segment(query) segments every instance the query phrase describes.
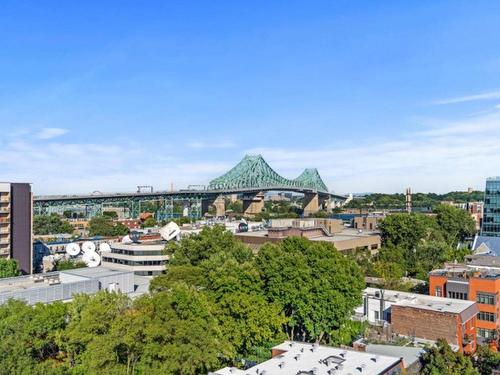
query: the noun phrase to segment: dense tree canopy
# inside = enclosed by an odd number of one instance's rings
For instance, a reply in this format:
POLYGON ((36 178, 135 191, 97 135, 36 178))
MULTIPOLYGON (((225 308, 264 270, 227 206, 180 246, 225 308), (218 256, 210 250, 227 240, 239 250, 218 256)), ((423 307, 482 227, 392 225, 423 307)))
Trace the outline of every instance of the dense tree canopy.
POLYGON ((92 218, 89 222, 89 236, 119 236, 126 235, 129 231, 127 227, 119 222, 114 222, 110 217, 104 216, 97 216, 92 218))
POLYGON ((2 278, 18 276, 21 274, 20 270, 19 270, 17 261, 13 259, 10 259, 0 258, 0 278, 2 278))
POLYGON ((48 215, 38 215, 34 217, 33 222, 33 231, 35 235, 61 234, 69 234, 73 233, 74 229, 67 221, 63 221, 60 216, 55 213, 48 215))
POLYGON ((355 262, 341 254, 330 244, 319 242, 312 242, 303 238, 289 238, 278 244, 267 244, 261 249, 257 258, 257 263, 263 279, 265 292, 271 301, 281 306, 289 320, 287 326, 287 334, 290 339, 299 339, 305 341, 315 341, 320 342, 323 338, 327 339, 332 331, 339 329, 344 322, 349 319, 353 309, 361 303, 361 294, 364 287, 364 281, 361 273, 355 262))
POLYGON ((471 359, 459 352, 453 351, 444 339, 439 339, 435 347, 430 348, 427 352, 422 355, 421 359, 422 365, 422 369, 421 373, 424 375, 479 375, 479 373, 473 366, 471 359))
POLYGON ((368 274, 385 278, 385 275, 400 275, 402 270, 404 275, 414 276, 425 280, 429 271, 441 266, 448 261, 462 261, 469 251, 464 241, 475 233, 475 223, 466 211, 447 205, 437 205, 434 210, 434 215, 398 213, 389 215, 380 223, 380 227, 383 247, 375 258, 375 263, 364 269, 368 274))
MULTIPOLYGON (((474 191, 470 193, 463 191, 465 192, 450 192, 445 194, 425 193, 414 193, 412 196, 412 201, 413 207, 426 207, 431 208, 447 201, 451 201, 459 203, 463 203, 477 201, 482 201, 484 198, 484 192, 480 191, 474 191)), ((355 199, 349 202, 346 206, 346 208, 363 208, 386 209, 404 209, 406 205, 406 201, 405 194, 400 193, 392 194, 373 193, 355 199)))

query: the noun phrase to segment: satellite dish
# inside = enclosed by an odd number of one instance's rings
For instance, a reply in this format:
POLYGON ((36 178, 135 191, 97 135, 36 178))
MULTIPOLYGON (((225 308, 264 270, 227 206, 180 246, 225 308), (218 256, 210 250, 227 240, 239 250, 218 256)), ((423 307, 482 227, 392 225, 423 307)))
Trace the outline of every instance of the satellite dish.
POLYGON ((93 242, 89 241, 85 241, 82 245, 82 249, 83 253, 91 252, 95 252, 96 248, 95 244, 93 242))
POLYGON ((75 256, 79 254, 80 252, 80 246, 77 244, 79 243, 70 243, 66 245, 65 249, 67 254, 71 256, 75 256))
POLYGON ((131 239, 129 235, 127 235, 122 238, 121 243, 126 244, 132 244, 134 241, 131 239))
POLYGON ((133 232, 129 234, 129 238, 132 239, 130 240, 136 243, 139 242, 140 237, 140 233, 136 232, 133 232))
POLYGON ((100 264, 101 260, 101 259, 100 255, 95 252, 86 252, 88 253, 84 253, 84 255, 82 257, 83 262, 89 267, 96 267, 100 264))
POLYGON ((181 232, 179 226, 174 222, 169 222, 168 224, 162 227, 159 231, 159 232, 161 236, 164 240, 169 241, 177 237, 180 233, 181 232))
POLYGON ((111 248, 109 244, 104 242, 99 245, 99 250, 101 253, 106 252, 111 252, 111 248))

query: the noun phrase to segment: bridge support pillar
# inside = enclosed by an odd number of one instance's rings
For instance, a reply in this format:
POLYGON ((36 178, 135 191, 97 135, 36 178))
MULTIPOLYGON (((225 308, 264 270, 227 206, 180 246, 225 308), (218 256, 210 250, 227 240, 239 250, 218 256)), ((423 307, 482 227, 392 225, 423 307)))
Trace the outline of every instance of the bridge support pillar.
POLYGON ((253 216, 261 213, 264 207, 264 192, 258 192, 258 193, 247 195, 243 197, 243 211, 245 216, 253 216))
POLYGON ((305 193, 304 196, 303 213, 305 217, 310 216, 318 212, 320 208, 320 204, 319 195, 318 193, 305 193))
POLYGON ((215 206, 215 215, 219 217, 220 216, 224 216, 225 214, 225 199, 223 195, 218 195, 220 196, 215 197, 215 199, 211 198, 205 199, 202 202, 202 215, 209 212, 211 206, 215 206))

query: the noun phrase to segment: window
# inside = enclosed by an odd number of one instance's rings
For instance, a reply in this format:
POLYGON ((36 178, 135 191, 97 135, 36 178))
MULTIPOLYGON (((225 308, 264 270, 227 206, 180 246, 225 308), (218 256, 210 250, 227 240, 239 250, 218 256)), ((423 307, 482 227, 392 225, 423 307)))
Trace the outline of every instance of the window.
POLYGON ((380 316, 379 311, 375 311, 374 310, 375 320, 379 320, 380 316))
POLYGON ((478 320, 486 321, 491 322, 495 322, 496 320, 496 314, 494 313, 488 312, 484 312, 480 311, 478 315, 478 320))
POLYGON ((496 333, 495 330, 484 329, 482 328, 477 328, 477 336, 487 339, 495 338, 496 333))
POLYGON ((457 292, 450 292, 449 290, 448 294, 448 298, 456 299, 467 300, 468 295, 467 293, 457 292))
POLYGON ((496 301, 496 299, 494 294, 484 293, 477 293, 476 298, 476 300, 478 303, 491 305, 495 305, 496 301))
POLYGON ((441 287, 436 287, 435 290, 435 296, 440 297, 442 297, 442 291, 441 287))

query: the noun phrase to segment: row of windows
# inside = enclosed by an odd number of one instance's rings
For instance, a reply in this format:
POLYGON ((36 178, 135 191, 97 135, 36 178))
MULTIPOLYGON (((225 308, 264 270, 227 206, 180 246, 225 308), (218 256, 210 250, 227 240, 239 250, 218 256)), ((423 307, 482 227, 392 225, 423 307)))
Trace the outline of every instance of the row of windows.
POLYGON ((104 257, 101 259, 105 262, 133 266, 156 266, 165 265, 167 261, 161 260, 139 261, 133 261, 127 260, 104 257))
POLYGON ((495 322, 496 320, 496 314, 494 313, 488 312, 484 312, 480 311, 478 315, 478 320, 486 321, 491 322, 495 322))
POLYGON ((132 250, 116 249, 112 248, 112 253, 136 256, 147 255, 165 255, 164 251, 162 250, 152 251, 132 250))
POLYGON ((496 304, 496 299, 494 294, 484 293, 477 293, 476 298, 476 302, 483 304, 494 305, 496 304))
POLYGON ((463 300, 467 300, 468 298, 468 294, 466 293, 459 292, 455 292, 449 291, 448 294, 448 298, 458 299, 463 300))
POLYGON ((496 337, 496 331, 494 330, 479 328, 477 328, 477 336, 488 339, 491 339, 496 337))

